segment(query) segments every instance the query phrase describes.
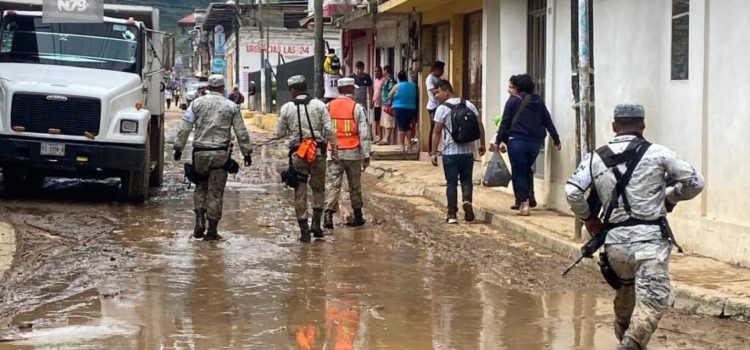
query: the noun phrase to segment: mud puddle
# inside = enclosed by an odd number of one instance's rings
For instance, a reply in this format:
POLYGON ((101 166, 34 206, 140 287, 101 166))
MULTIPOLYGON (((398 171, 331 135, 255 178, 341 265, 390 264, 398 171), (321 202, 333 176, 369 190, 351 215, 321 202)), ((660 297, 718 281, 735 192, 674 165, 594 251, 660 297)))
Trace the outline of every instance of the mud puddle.
MULTIPOLYGON (((559 280, 556 264, 568 261, 536 248, 488 239, 494 230, 482 224, 463 226, 461 233, 439 226, 440 208, 402 198, 388 198, 369 184, 366 214, 368 225, 357 230, 338 226, 326 240, 303 245, 296 242, 297 230, 290 204, 292 193, 278 184, 277 170, 287 162, 266 149, 253 167, 229 179, 220 229, 225 241, 210 244, 189 239, 193 223, 191 191, 182 182, 179 163, 170 162, 164 187, 145 205, 112 204, 103 193, 99 202, 80 202, 78 193, 109 191, 108 183, 61 184, 47 187, 50 200, 19 198, 5 203, 2 210, 18 230, 21 244, 16 263, 4 280, 0 313, 5 330, 0 349, 247 349, 251 348, 352 349, 614 349, 609 296, 598 286, 586 289, 587 272, 579 272, 567 282, 559 280)), ((669 348, 663 344, 675 344, 669 332, 649 349, 669 348)), ((692 324, 693 329, 706 331, 705 324, 692 324)), ((704 346, 692 347, 688 342, 681 348, 721 348, 704 346)))

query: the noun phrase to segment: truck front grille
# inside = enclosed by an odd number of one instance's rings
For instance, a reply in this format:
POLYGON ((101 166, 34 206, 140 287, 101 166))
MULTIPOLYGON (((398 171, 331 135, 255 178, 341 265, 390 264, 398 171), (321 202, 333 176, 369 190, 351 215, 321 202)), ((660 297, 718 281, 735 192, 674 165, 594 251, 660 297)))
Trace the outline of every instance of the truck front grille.
POLYGON ((24 127, 26 132, 41 133, 48 133, 50 129, 60 129, 60 134, 82 136, 87 132, 98 136, 100 125, 101 101, 95 98, 76 97, 40 94, 14 94, 12 99, 11 114, 11 127, 24 127))

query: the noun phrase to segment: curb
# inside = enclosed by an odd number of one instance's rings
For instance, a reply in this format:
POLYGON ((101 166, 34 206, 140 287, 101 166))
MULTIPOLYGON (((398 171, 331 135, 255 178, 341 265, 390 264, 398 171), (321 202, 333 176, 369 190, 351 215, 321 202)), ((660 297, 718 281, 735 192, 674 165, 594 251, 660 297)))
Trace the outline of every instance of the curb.
POLYGON ((4 276, 9 270, 13 263, 16 250, 16 235, 13 226, 7 222, 0 222, 0 276, 4 276))
MULTIPOLYGON (((693 314, 725 318, 743 322, 750 322, 750 299, 737 297, 682 283, 672 282, 672 291, 668 305, 674 309, 693 314)), ((563 256, 574 259, 579 257, 581 244, 559 238, 552 234, 547 234, 540 230, 535 228, 533 224, 519 222, 511 219, 506 215, 490 211, 474 204, 474 210, 478 219, 490 225, 519 234, 529 241, 544 248, 563 256)), ((448 204, 444 193, 416 184, 411 184, 418 187, 409 192, 427 198, 444 206, 448 204)), ((406 180, 408 178, 401 174, 394 174, 393 170, 373 164, 365 172, 380 179, 396 177, 406 180)), ((581 264, 593 269, 599 269, 595 259, 584 259, 581 264)))

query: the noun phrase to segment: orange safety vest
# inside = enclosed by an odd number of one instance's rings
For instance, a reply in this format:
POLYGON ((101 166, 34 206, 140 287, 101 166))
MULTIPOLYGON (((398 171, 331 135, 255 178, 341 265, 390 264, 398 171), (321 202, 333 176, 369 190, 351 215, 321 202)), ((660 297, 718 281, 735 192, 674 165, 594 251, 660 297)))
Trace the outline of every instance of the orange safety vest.
POLYGON ((329 113, 333 123, 333 127, 336 134, 338 149, 343 150, 354 149, 360 146, 360 141, 357 123, 354 117, 354 111, 357 103, 352 99, 348 97, 340 97, 329 102, 329 113))

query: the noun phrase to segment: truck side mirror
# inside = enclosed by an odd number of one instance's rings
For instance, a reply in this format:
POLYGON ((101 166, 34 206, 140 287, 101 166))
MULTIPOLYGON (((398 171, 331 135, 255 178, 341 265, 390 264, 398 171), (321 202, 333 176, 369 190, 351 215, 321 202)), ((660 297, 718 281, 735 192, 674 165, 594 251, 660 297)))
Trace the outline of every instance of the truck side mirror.
POLYGON ((175 37, 173 33, 166 33, 163 38, 163 50, 162 65, 162 69, 166 71, 170 71, 173 69, 175 61, 175 37))

